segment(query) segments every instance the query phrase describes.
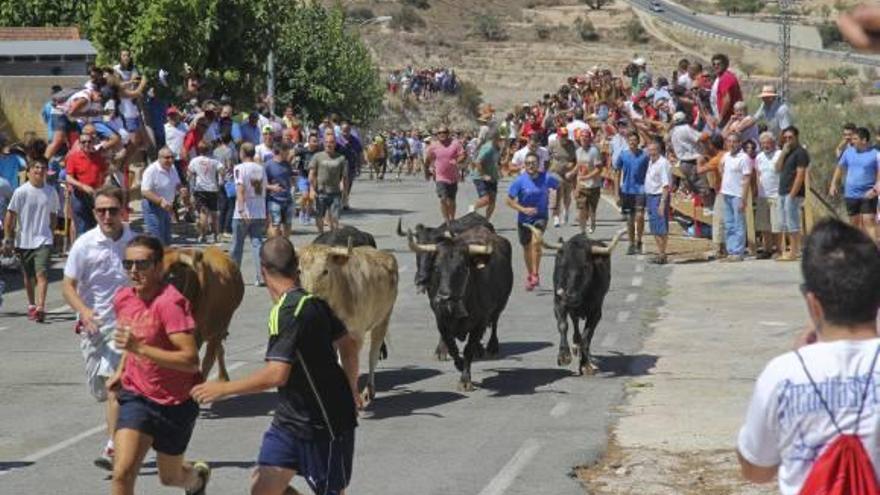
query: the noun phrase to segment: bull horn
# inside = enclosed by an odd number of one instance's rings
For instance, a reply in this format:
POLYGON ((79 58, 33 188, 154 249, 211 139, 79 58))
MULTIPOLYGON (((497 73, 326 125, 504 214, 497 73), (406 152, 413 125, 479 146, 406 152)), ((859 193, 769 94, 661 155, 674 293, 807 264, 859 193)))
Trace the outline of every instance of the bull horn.
POLYGON ((407 234, 408 241, 408 245, 410 250, 416 253, 433 253, 437 251, 437 247, 436 244, 420 244, 416 243, 412 231, 408 229, 407 234))
POLYGON ((592 254, 597 255, 606 256, 610 256, 618 243, 620 238, 626 231, 625 229, 621 229, 613 237, 609 246, 605 247, 594 245, 591 246, 591 250, 592 254))
POLYGON ((468 244, 468 251, 469 255, 491 255, 493 250, 492 246, 489 244, 468 244))
POLYGON ((396 231, 398 236, 402 237, 406 237, 406 234, 403 232, 402 227, 402 217, 399 217, 397 225, 397 229, 396 231))
POLYGON ((532 233, 539 241, 544 247, 548 249, 557 250, 562 248, 563 243, 555 244, 545 239, 543 232, 539 229, 530 224, 523 224, 532 231, 532 233))

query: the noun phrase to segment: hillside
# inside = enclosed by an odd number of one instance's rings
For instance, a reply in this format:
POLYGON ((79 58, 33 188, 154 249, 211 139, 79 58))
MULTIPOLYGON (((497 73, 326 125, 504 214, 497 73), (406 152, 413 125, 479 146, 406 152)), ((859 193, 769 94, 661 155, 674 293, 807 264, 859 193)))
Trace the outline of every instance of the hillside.
POLYGON ((576 0, 486 0, 478 2, 461 0, 365 0, 344 3, 349 12, 371 13, 376 16, 400 16, 402 2, 429 5, 426 9, 412 9, 424 23, 424 27, 414 26, 410 32, 392 29, 388 23, 364 25, 358 28, 385 73, 412 63, 413 67, 436 66, 452 67, 461 78, 474 83, 482 91, 485 100, 501 110, 526 100, 532 100, 562 84, 568 76, 587 71, 594 65, 613 68, 616 72, 637 55, 643 55, 653 64, 655 70, 668 71, 682 54, 674 49, 656 42, 636 43, 630 41, 626 26, 635 17, 625 3, 619 0, 596 11, 576 0), (477 24, 482 17, 496 20, 506 34, 505 40, 487 41, 478 34, 477 24), (598 35, 598 41, 583 42, 573 22, 579 17, 589 20, 598 35))

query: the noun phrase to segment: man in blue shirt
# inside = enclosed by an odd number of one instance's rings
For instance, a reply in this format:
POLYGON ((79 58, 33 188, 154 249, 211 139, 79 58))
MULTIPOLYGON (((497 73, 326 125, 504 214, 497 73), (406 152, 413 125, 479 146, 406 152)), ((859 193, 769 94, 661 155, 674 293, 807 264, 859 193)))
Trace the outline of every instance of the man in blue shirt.
POLYGON ((525 173, 518 176, 508 189, 507 205, 518 212, 517 224, 520 243, 523 247, 525 264, 527 269, 526 290, 531 291, 540 284, 539 272, 542 249, 541 243, 532 233, 531 227, 544 231, 547 225, 548 218, 550 190, 556 190, 559 186, 558 180, 539 168, 539 157, 535 152, 529 152, 526 157, 524 163, 525 173))
POLYGON ((878 169, 878 152, 870 144, 870 132, 867 128, 859 127, 853 134, 853 146, 847 148, 841 156, 832 178, 829 195, 835 197, 838 193, 841 176, 845 173, 844 190, 844 198, 851 225, 860 229, 873 239, 876 239, 876 217, 878 202, 878 187, 880 187, 880 169, 878 169))
POLYGON ((644 184, 649 161, 648 155, 640 146, 640 136, 632 131, 627 138, 629 148, 622 151, 614 161, 613 166, 621 176, 619 180, 620 185, 619 200, 621 211, 627 218, 627 230, 630 243, 627 254, 632 255, 642 252, 642 238, 644 227, 644 215, 646 200, 644 184))
POLYGON ((270 218, 269 237, 282 235, 286 238, 290 235, 291 223, 295 213, 295 209, 291 192, 293 173, 292 167, 288 160, 290 149, 289 144, 279 141, 275 141, 272 148, 273 158, 264 165, 267 178, 267 212, 270 218))
POLYGON ((247 120, 240 125, 240 129, 241 141, 250 143, 255 146, 261 143, 261 137, 262 135, 259 123, 259 114, 256 112, 251 112, 248 116, 247 120))
POLYGON ((0 177, 6 179, 14 190, 20 185, 19 174, 26 168, 26 161, 22 156, 16 153, 11 153, 7 147, 6 136, 0 133, 0 177))

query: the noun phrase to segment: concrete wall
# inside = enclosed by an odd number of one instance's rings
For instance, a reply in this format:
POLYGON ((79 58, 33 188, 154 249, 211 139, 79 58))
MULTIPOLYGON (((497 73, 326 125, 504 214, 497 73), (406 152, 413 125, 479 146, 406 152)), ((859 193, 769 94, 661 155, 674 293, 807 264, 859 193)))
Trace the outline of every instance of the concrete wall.
POLYGON ((87 75, 81 76, 0 76, 0 131, 7 133, 12 140, 20 139, 27 131, 35 131, 41 138, 46 136, 46 128, 41 119, 40 114, 43 106, 49 98, 52 86, 57 84, 65 88, 81 87, 87 79, 87 75))

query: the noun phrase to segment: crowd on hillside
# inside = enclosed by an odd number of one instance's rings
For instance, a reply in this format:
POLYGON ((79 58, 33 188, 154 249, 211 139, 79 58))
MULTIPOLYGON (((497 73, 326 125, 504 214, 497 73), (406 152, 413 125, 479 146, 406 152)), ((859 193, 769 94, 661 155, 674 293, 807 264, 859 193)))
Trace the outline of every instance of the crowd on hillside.
POLYGON ((395 95, 399 94, 404 97, 412 97, 419 101, 431 100, 436 94, 456 94, 459 90, 459 82, 453 69, 447 68, 430 68, 414 69, 411 65, 405 68, 393 70, 388 76, 387 85, 388 92, 395 95))

